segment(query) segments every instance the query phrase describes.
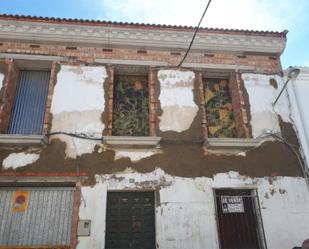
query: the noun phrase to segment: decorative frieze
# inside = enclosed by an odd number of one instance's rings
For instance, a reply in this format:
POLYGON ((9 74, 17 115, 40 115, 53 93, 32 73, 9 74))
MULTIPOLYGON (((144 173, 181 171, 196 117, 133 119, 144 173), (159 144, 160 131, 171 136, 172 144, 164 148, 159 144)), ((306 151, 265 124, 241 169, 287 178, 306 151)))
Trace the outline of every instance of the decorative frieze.
MULTIPOLYGON (((136 48, 169 50, 177 48, 181 50, 186 50, 190 42, 193 32, 185 30, 156 29, 144 27, 120 27, 103 26, 68 24, 61 23, 61 25, 54 23, 6 20, 0 20, 0 39, 11 41, 29 41, 39 43, 68 44, 98 46, 108 46, 124 48, 136 48)), ((241 33, 234 32, 228 33, 213 33, 203 30, 198 33, 192 47, 192 51, 218 51, 241 52, 247 52, 277 54, 282 53, 286 43, 286 38, 278 36, 267 36, 262 34, 254 33, 248 35, 241 33)))

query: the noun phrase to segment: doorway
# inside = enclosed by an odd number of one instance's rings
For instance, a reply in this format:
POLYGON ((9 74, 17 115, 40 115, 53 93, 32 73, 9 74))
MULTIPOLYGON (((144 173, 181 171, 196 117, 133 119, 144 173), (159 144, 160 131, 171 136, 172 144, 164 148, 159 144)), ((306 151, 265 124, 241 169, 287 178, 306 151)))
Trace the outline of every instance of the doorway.
POLYGON ((107 197, 106 227, 105 249, 156 249, 155 236, 155 207, 154 192, 108 192, 107 197))
POLYGON ((261 217, 259 212, 257 194, 255 190, 243 189, 217 189, 215 191, 218 226, 219 233, 220 247, 222 249, 264 249, 266 248, 261 217))

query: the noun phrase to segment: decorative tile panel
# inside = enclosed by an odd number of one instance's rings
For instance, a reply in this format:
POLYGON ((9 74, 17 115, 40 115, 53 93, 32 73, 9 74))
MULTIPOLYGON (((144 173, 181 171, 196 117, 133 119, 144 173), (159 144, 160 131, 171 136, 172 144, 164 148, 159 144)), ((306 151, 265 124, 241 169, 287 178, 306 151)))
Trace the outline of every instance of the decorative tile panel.
POLYGON ((116 76, 115 80, 113 106, 113 135, 120 136, 145 136, 149 135, 149 109, 148 88, 148 84, 147 77, 139 76, 116 76))
POLYGON ((228 80, 224 79, 204 79, 204 90, 205 106, 207 122, 208 136, 211 137, 237 137, 237 132, 233 115, 233 111, 232 107, 231 98, 229 92, 228 84, 228 80))

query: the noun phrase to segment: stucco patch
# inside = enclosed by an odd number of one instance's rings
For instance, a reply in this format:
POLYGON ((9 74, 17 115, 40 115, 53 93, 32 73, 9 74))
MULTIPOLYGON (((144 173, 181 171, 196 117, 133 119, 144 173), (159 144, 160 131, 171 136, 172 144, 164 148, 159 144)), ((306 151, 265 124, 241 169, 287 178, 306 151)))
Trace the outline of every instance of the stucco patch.
MULTIPOLYGON (((57 83, 55 87, 51 110, 53 117, 51 132, 82 133, 92 137, 101 137, 105 127, 101 120, 102 113, 105 107, 104 90, 103 85, 107 75, 105 67, 67 66, 62 66, 57 78, 57 83)), ((58 135, 51 138, 58 138, 66 143, 66 156, 69 158, 76 158, 76 156, 93 152, 95 145, 100 144, 100 141, 96 141, 74 138, 63 135, 58 135)))
POLYGON ((38 154, 27 154, 23 152, 21 153, 12 153, 7 157, 3 160, 3 164, 2 164, 4 169, 8 169, 10 168, 14 169, 25 166, 31 164, 35 162, 39 159, 40 155, 38 154))
POLYGON ((160 150, 156 149, 152 149, 154 150, 116 150, 115 153, 115 160, 122 158, 126 158, 124 157, 130 158, 131 161, 134 162, 140 161, 141 159, 149 157, 155 154, 160 153, 160 150))
POLYGON ((160 94, 159 98, 163 114, 159 117, 160 121, 159 126, 161 131, 171 131, 182 132, 189 129, 198 111, 198 106, 195 104, 193 94, 195 74, 192 71, 186 72, 175 70, 160 70, 158 73, 158 79, 160 83, 160 94))
POLYGON ((51 111, 54 115, 66 111, 68 112, 73 111, 82 111, 98 109, 101 111, 105 104, 103 84, 107 75, 105 67, 95 67, 85 66, 81 67, 77 66, 70 66, 62 65, 60 71, 57 76, 57 83, 54 90, 53 100, 52 104, 51 111))

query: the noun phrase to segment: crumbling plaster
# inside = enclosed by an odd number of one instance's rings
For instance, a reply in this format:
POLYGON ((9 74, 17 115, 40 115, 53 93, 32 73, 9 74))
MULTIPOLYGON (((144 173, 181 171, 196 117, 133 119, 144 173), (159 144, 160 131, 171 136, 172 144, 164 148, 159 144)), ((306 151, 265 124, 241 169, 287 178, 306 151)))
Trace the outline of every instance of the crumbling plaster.
POLYGON ((195 104, 193 94, 195 76, 194 72, 190 71, 170 70, 160 70, 158 73, 158 79, 160 86, 160 94, 159 99, 162 111, 164 111, 160 117, 159 127, 161 131, 171 131, 182 132, 189 129, 198 111, 198 106, 195 104))
POLYGON ((93 248, 104 248, 105 236, 104 232, 105 224, 107 191, 118 190, 156 190, 156 204, 155 215, 156 223, 156 238, 159 248, 172 249, 190 248, 194 249, 205 248, 219 248, 213 190, 215 188, 242 188, 257 189, 261 207, 261 212, 268 248, 278 249, 276 248, 289 249, 296 245, 300 245, 307 235, 309 218, 307 207, 309 203, 309 197, 304 178, 288 177, 250 178, 233 171, 217 174, 213 178, 207 177, 188 178, 176 177, 166 174, 162 169, 158 169, 146 174, 136 173, 131 170, 121 173, 96 176, 97 182, 93 187, 82 187, 82 201, 79 214, 79 219, 91 219, 92 223, 91 237, 79 237, 78 249, 93 248), (289 221, 282 223, 282 217, 289 221))
POLYGON ((12 153, 10 154, 3 160, 2 165, 4 169, 10 169, 8 168, 16 169, 20 167, 23 167, 27 165, 31 164, 35 162, 39 159, 40 155, 39 154, 27 153, 22 152, 20 153, 12 153))
POLYGON ((149 157, 158 153, 162 153, 160 149, 115 149, 115 160, 117 160, 121 158, 130 158, 131 162, 136 162, 148 157, 149 157))
MULTIPOLYGON (((62 65, 57 77, 57 82, 55 86, 51 109, 53 117, 51 132, 82 133, 94 137, 101 137, 105 127, 100 118, 105 107, 104 90, 103 85, 107 75, 105 67, 99 66, 74 66, 62 65)), ((74 138, 64 135, 56 135, 51 138, 58 138, 66 143, 66 156, 69 158, 74 158, 83 154, 93 152, 95 146, 101 142, 99 141, 84 140, 82 139, 74 138)))
POLYGON ((280 129, 278 115, 280 115, 284 122, 291 122, 290 115, 289 99, 285 91, 283 93, 274 107, 273 103, 278 95, 284 84, 284 79, 277 75, 268 75, 248 73, 242 74, 242 78, 244 82, 244 86, 249 96, 250 109, 251 117, 250 123, 252 128, 252 134, 255 139, 260 136, 267 131, 280 132, 280 129), (277 88, 270 84, 270 79, 274 79, 277 83, 277 88))

